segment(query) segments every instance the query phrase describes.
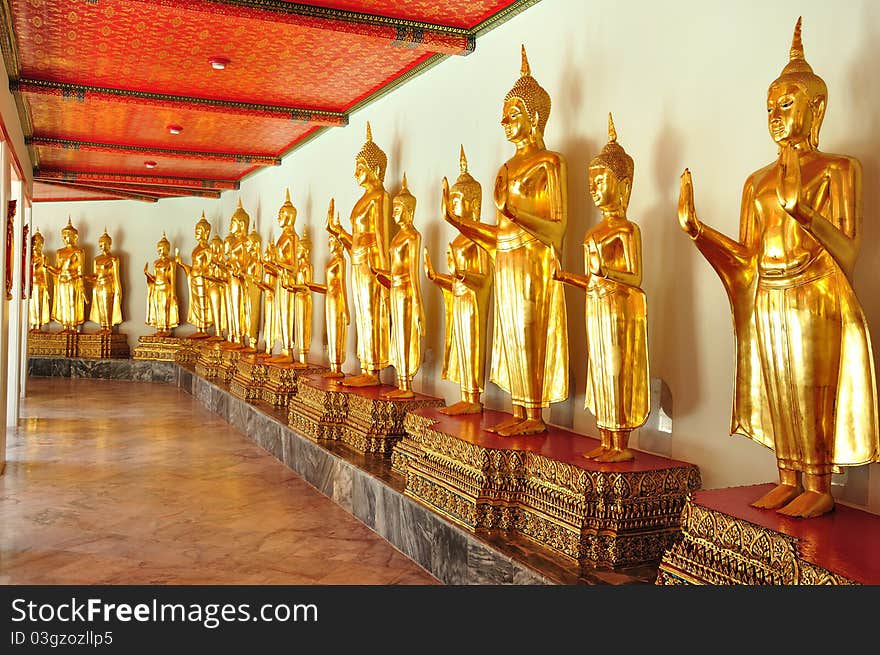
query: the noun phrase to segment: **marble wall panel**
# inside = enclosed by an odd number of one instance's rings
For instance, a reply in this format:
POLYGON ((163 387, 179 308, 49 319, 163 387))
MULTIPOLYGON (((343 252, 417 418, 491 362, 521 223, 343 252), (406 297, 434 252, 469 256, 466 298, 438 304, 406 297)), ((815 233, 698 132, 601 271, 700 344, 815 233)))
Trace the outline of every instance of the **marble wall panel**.
POLYGON ((48 358, 36 357, 30 357, 28 360, 28 375, 36 377, 51 377, 53 374, 53 360, 48 358))

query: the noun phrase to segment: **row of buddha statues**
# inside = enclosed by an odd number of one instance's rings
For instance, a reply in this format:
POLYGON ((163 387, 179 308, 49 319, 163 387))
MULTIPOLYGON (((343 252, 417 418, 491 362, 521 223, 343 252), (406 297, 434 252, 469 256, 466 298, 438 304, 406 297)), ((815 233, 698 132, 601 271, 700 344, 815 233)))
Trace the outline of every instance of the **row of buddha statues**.
MULTIPOLYGON (((602 445, 586 456, 606 462, 630 460, 629 433, 644 424, 650 411, 646 297, 642 289, 642 247, 639 226, 627 216, 635 164, 619 142, 609 114, 607 143, 589 163, 589 194, 603 217, 583 236, 584 274, 564 270, 560 264, 567 223, 567 170, 564 156, 545 147, 544 133, 551 111, 550 95, 532 76, 523 47, 521 74, 504 99, 501 126, 516 151, 499 169, 493 188, 495 223, 481 221, 481 186, 468 172, 463 148, 457 181, 442 183, 442 216, 459 233, 446 247, 447 272, 437 272, 423 247, 414 222, 416 203, 404 176, 400 192, 391 198, 384 185, 387 158, 367 128, 367 140, 356 157, 355 178, 364 191, 350 213, 350 232, 343 226, 331 200, 325 227, 330 245, 324 285, 313 282, 307 243, 294 232, 296 213, 288 195, 277 216, 283 234, 260 255, 258 239, 247 234, 247 216, 239 202, 227 240, 208 240, 210 227, 204 219, 195 226, 198 244, 185 268, 191 292, 188 320, 204 335, 211 327, 231 341, 256 345, 261 292, 266 354, 280 341, 282 359, 303 362, 309 347, 310 292, 324 293, 330 367, 343 386, 378 385, 380 371, 391 363, 398 377, 394 397, 409 397, 421 360, 421 339, 426 329, 419 269, 441 290, 447 315, 443 377, 461 385, 461 400, 444 410, 451 415, 479 412, 488 367, 488 378, 511 396, 512 415, 489 429, 504 438, 545 432, 542 409, 569 397, 569 340, 563 284, 586 293, 586 406, 595 416, 602 445), (355 320, 360 374, 342 378, 349 318, 355 320), (491 356, 488 351, 490 296, 493 292, 491 356), (348 299, 346 256, 350 265, 351 304, 348 299), (390 240, 391 218, 400 228, 390 240)), ((832 510, 831 474, 839 468, 880 461, 875 372, 867 324, 851 283, 861 236, 861 167, 855 158, 818 151, 819 132, 827 106, 827 87, 806 61, 798 19, 786 66, 768 88, 768 129, 779 150, 778 159, 754 172, 744 185, 739 238, 729 238, 697 218, 691 172, 682 173, 678 211, 680 226, 721 278, 730 301, 736 337, 736 376, 731 430, 775 450, 780 483, 753 504, 792 516, 813 517, 832 510)), ((155 293, 163 330, 176 322, 165 291, 155 293)), ((163 267, 174 278, 166 246, 163 267)))

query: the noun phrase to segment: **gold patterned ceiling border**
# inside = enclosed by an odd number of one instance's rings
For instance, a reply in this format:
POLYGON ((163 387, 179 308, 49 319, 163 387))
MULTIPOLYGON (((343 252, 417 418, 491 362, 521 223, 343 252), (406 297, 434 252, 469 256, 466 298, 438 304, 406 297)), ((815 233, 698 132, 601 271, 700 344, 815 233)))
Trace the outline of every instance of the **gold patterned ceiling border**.
POLYGON ((10 88, 12 92, 60 96, 67 99, 82 102, 90 98, 112 101, 128 102, 186 109, 213 111, 220 113, 266 117, 325 126, 342 126, 348 124, 348 118, 345 113, 309 108, 274 105, 150 92, 110 87, 101 87, 64 82, 27 78, 10 80, 10 88))
POLYGON ((146 194, 142 194, 114 189, 108 189, 98 186, 79 184, 75 184, 46 180, 38 180, 45 184, 61 188, 101 193, 116 196, 120 199, 126 199, 135 200, 143 202, 154 203, 158 201, 158 197, 146 194))
POLYGON ((319 6, 273 0, 133 0, 145 4, 179 7, 184 10, 215 15, 219 13, 224 15, 276 23, 284 23, 314 29, 355 34, 389 41, 392 45, 429 52, 453 55, 467 55, 474 51, 474 40, 468 29, 445 25, 319 6))
POLYGON ((133 145, 103 143, 33 136, 26 138, 25 143, 37 147, 44 147, 92 152, 136 154, 164 156, 179 159, 225 162, 231 162, 261 166, 278 166, 282 163, 280 158, 270 155, 263 155, 244 153, 227 153, 183 150, 133 145))
POLYGON ((239 182, 231 180, 218 180, 169 176, 145 175, 136 175, 82 171, 56 170, 49 170, 34 168, 34 180, 45 181, 67 181, 118 182, 158 186, 172 186, 185 188, 231 190, 239 190, 239 182))
POLYGON ((540 2, 540 0, 518 0, 486 19, 470 30, 470 34, 476 38, 480 37, 506 22, 523 11, 540 2))
MULTIPOLYGON (((221 196, 221 192, 216 190, 196 189, 167 186, 155 186, 127 183, 109 182, 85 182, 78 180, 74 180, 61 183, 72 187, 99 189, 103 192, 110 193, 122 192, 148 196, 154 196, 158 198, 187 196, 218 200, 221 196)), ((37 180, 48 184, 57 182, 46 180, 37 180)))
POLYGON ((0 50, 2 53, 7 73, 10 79, 17 79, 20 75, 21 66, 17 43, 13 24, 11 7, 8 0, 0 0, 0 22, 3 32, 0 36, 0 50))

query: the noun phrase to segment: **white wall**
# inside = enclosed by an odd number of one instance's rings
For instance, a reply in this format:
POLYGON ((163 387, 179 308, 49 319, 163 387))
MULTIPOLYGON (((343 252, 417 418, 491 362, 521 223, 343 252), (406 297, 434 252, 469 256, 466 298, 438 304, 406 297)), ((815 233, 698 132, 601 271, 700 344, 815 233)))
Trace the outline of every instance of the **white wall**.
MULTIPOLYGON (((671 388, 673 431, 667 450, 672 456, 699 464, 707 488, 775 480, 774 455, 743 437, 727 437, 732 399, 734 344, 729 308, 720 281, 677 225, 678 175, 686 165, 693 171, 698 212, 704 221, 732 235, 737 235, 740 194, 746 175, 775 158, 775 148, 767 132, 764 103, 768 85, 786 64, 794 22, 803 14, 806 57, 830 88, 829 108, 822 134, 822 149, 858 156, 864 167, 864 247, 854 282, 874 335, 880 334, 880 261, 875 252, 880 239, 878 174, 880 170, 880 77, 876 73, 880 35, 880 6, 870 0, 831 4, 818 0, 776 1, 681 0, 673 4, 637 0, 603 3, 545 0, 479 40, 474 55, 450 59, 353 116, 349 127, 330 130, 286 159, 282 167, 265 170, 242 183, 241 198, 264 237, 279 232, 273 221, 288 185, 299 214, 297 230, 308 224, 313 242, 316 277, 321 278, 327 250, 323 227, 328 199, 334 195, 344 223, 361 190, 353 180, 354 157, 364 141, 364 123, 370 119, 375 140, 390 157, 385 187, 396 192, 403 170, 418 201, 416 223, 435 262, 443 266, 445 245, 455 234, 439 217, 440 180, 458 176, 458 143, 465 144, 471 172, 483 185, 484 220, 491 220, 491 188, 499 165, 513 153, 499 124, 504 95, 519 76, 520 44, 526 44, 534 77, 550 92, 554 104, 545 137, 548 146, 568 157, 570 213, 564 267, 582 272, 581 237, 598 216, 586 191, 586 164, 606 141, 606 115, 613 110, 620 142, 637 162, 629 216, 642 225, 652 378, 662 378, 671 388)), ((225 231, 239 194, 227 191, 221 201, 161 202, 155 207, 131 202, 81 203, 68 208, 36 206, 34 222, 53 231, 46 247, 57 247, 59 227, 70 210, 77 225, 90 221, 84 240, 93 245, 109 216, 131 234, 113 246, 129 253, 129 273, 137 274, 136 288, 143 289, 142 267, 164 226, 184 253, 192 247, 192 226, 204 206, 215 224, 222 215, 225 231)), ((582 408, 585 384, 583 294, 567 288, 573 395, 549 414, 553 422, 587 433, 595 424, 582 408)), ((425 340, 426 360, 414 383, 416 390, 457 400, 458 387, 439 379, 442 328, 425 340)), ((869 479, 867 467, 852 470, 842 498, 880 511, 880 464, 869 479)), ((430 326, 443 326, 441 293, 425 280, 422 286, 430 326)), ((313 358, 322 358, 323 302, 315 302, 313 358)), ((144 293, 129 295, 127 319, 141 321, 144 293)), ((508 399, 490 383, 487 397, 490 405, 508 409, 508 399)), ((356 369, 353 325, 346 371, 356 369)))

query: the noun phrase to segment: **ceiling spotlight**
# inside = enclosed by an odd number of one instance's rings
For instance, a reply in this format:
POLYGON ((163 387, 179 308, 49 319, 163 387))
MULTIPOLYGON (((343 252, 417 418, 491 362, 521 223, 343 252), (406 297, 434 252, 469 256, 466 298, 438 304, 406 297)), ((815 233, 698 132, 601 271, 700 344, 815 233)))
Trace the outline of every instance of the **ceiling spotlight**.
POLYGON ((225 58, 219 57, 215 57, 209 60, 209 62, 214 70, 221 70, 225 69, 230 62, 230 60, 225 58))
POLYGON ((151 169, 156 167, 157 166, 157 162, 150 160, 144 162, 145 167, 151 169))
POLYGON ((179 134, 183 131, 183 127, 179 125, 169 125, 168 124, 167 129, 170 134, 175 135, 179 134))

